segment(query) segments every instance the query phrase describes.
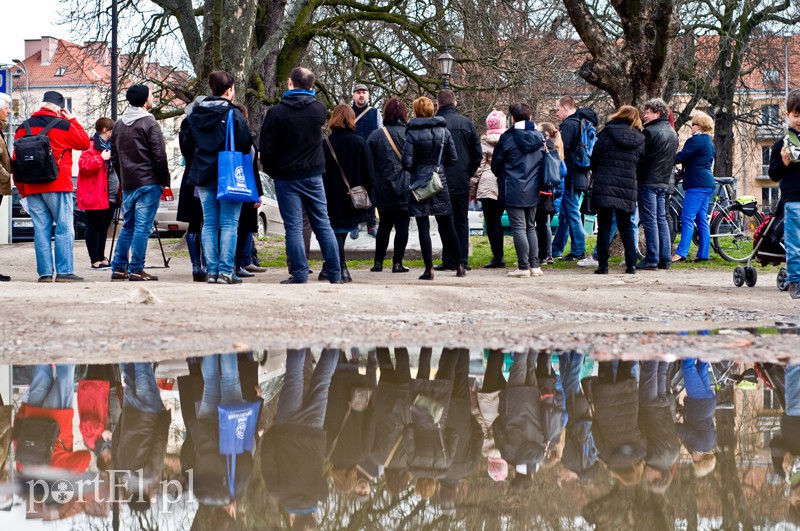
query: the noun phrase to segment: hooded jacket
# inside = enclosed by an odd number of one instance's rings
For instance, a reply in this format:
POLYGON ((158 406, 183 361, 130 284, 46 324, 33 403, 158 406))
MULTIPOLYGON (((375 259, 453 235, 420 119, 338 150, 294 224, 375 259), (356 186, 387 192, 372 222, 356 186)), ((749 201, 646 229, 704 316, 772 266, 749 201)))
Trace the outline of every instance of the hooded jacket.
POLYGON ((470 181, 470 195, 478 200, 483 199, 487 199, 498 200, 498 181, 497 176, 491 171, 491 163, 494 150, 500 139, 501 134, 486 134, 481 137, 481 143, 483 154, 480 165, 470 181))
POLYGON ((457 150, 451 134, 446 127, 447 122, 441 117, 413 118, 407 127, 406 140, 402 151, 404 168, 410 172, 410 185, 427 182, 431 177, 435 169, 438 158, 444 141, 444 148, 442 158, 442 165, 449 169, 439 174, 443 187, 442 191, 426 201, 417 202, 409 189, 409 215, 416 217, 447 215, 452 212, 449 197, 449 185, 447 176, 450 172, 449 168, 455 165, 458 160, 457 150))
POLYGON ((612 208, 631 214, 636 207, 638 193, 637 178, 638 167, 645 150, 645 137, 639 130, 630 127, 626 120, 617 119, 609 122, 598 135, 591 159, 593 196, 592 194, 592 204, 595 209, 612 208))
POLYGON ((407 210, 409 197, 408 193, 410 181, 410 175, 402 166, 402 154, 405 142, 406 132, 406 125, 399 121, 392 124, 387 124, 371 133, 367 141, 373 160, 373 180, 372 197, 376 207, 381 210, 407 210), (395 152, 388 140, 384 131, 388 131, 400 155, 395 152))
POLYGON ((675 163, 675 157, 678 145, 678 139, 677 134, 666 118, 658 118, 645 124, 643 132, 645 139, 645 152, 638 170, 638 179, 639 185, 644 185, 656 188, 667 189, 674 173, 675 163))
POLYGON ((596 128, 599 122, 597 115, 591 108, 579 108, 573 114, 568 117, 560 124, 559 129, 564 146, 565 160, 567 168, 567 173, 564 182, 564 189, 575 192, 584 191, 588 188, 589 180, 588 171, 575 168, 574 163, 575 150, 579 147, 581 132, 580 120, 585 119, 592 123, 596 128))
POLYGON ((646 443, 638 425, 638 415, 639 405, 637 383, 635 379, 629 378, 612 383, 595 382, 591 389, 591 401, 594 406, 593 432, 600 458, 612 469, 621 469, 641 461, 646 455, 646 443))
POLYGON ((292 90, 286 92, 279 103, 267 112, 260 134, 260 153, 263 167, 272 178, 278 180, 293 180, 322 175, 325 170, 325 158, 323 150, 323 130, 327 117, 327 108, 307 91, 292 90))
POLYGON ((192 162, 189 167, 188 176, 189 184, 204 187, 218 187, 218 167, 219 153, 226 149, 226 135, 230 110, 234 111, 234 121, 233 128, 234 144, 233 149, 244 154, 249 154, 252 146, 252 137, 247 124, 240 110, 225 98, 211 96, 194 105, 193 109, 186 119, 188 123, 188 133, 183 140, 181 149, 194 152, 191 156, 192 162))
POLYGON ((79 169, 78 173, 76 199, 78 208, 82 210, 107 210, 112 202, 116 203, 119 195, 119 182, 112 168, 111 179, 109 175, 110 163, 102 158, 103 149, 99 137, 96 133, 92 138, 91 147, 82 153, 78 163, 79 169))
POLYGON ((543 156, 544 139, 541 133, 534 130, 512 128, 502 134, 492 156, 491 169, 501 182, 499 187, 503 192, 503 199, 507 207, 524 208, 536 206, 539 200, 539 182, 543 156))
POLYGON ((169 171, 164 138, 160 127, 153 116, 142 107, 129 107, 123 114, 120 120, 115 124, 112 135, 111 162, 121 181, 123 191, 129 191, 150 185, 169 186, 169 171))
POLYGON ((437 116, 443 117, 452 136, 457 154, 457 161, 448 171, 448 179, 449 193, 454 195, 459 194, 467 194, 469 190, 469 182, 471 177, 477 169, 483 157, 480 138, 475 125, 469 118, 459 114, 455 106, 449 105, 439 109, 437 116))
MULTIPOLYGON (((90 148, 90 141, 86 132, 74 117, 69 121, 64 119, 57 113, 47 108, 41 108, 33 114, 28 121, 32 134, 37 134, 53 120, 59 121, 48 133, 53 155, 58 165, 59 171, 58 176, 53 182, 34 184, 25 184, 14 181, 21 197, 29 195, 51 192, 73 192, 72 171, 73 161, 72 150, 84 150, 90 148)), ((21 125, 15 133, 15 140, 27 135, 25 128, 21 125)))

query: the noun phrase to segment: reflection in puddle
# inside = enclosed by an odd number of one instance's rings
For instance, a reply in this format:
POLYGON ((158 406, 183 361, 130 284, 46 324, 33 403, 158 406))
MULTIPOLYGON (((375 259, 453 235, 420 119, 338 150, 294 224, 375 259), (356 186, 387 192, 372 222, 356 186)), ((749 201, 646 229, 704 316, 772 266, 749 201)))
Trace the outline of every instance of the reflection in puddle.
POLYGON ((791 528, 800 518, 800 366, 698 360, 597 362, 577 351, 532 351, 515 353, 461 349, 351 348, 212 355, 156 364, 17 366, 0 373, 3 398, 11 397, 13 405, 0 408, 0 451, 5 462, 0 479, 0 520, 20 530, 40 520, 60 520, 73 529, 414 529, 648 529, 791 528))

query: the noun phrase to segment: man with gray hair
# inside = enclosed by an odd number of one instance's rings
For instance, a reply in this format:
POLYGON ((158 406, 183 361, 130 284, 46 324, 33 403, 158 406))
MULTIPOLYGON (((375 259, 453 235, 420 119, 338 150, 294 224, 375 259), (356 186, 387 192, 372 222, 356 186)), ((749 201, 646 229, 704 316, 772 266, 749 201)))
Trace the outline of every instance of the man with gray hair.
MULTIPOLYGON (((6 94, 0 92, 0 205, 2 205, 3 196, 7 196, 12 194, 11 181, 11 161, 7 147, 4 134, 7 124, 8 116, 10 109, 11 98, 6 94)), ((11 277, 0 274, 0 281, 9 282, 11 277)))
POLYGON ((666 215, 666 193, 673 174, 678 143, 677 134, 668 121, 669 108, 662 98, 654 98, 645 102, 643 115, 645 142, 645 153, 638 170, 638 207, 645 234, 647 251, 644 259, 636 266, 637 270, 669 269, 671 263, 671 240, 666 215))

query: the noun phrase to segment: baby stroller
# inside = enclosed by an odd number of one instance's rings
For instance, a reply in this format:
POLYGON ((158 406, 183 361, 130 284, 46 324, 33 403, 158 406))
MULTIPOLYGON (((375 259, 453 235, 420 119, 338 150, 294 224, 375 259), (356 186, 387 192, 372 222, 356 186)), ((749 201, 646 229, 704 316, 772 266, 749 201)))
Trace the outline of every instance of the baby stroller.
MULTIPOLYGON (((735 286, 740 287, 745 284, 749 287, 755 286, 757 281, 756 269, 750 265, 753 259, 763 266, 778 265, 786 261, 786 251, 783 243, 784 225, 784 206, 782 200, 778 205, 774 214, 767 216, 755 232, 753 239, 753 252, 747 259, 746 267, 737 266, 733 273, 733 281, 735 286)), ((776 281, 777 286, 780 291, 788 291, 788 284, 786 280, 786 268, 781 266, 776 281)))

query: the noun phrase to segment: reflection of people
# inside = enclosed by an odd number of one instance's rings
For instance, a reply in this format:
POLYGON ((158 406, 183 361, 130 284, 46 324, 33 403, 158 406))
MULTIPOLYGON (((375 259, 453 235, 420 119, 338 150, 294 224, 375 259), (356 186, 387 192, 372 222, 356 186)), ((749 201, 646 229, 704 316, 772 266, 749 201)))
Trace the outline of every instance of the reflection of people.
POLYGON ((639 404, 638 423, 647 443, 647 454, 645 458, 645 479, 652 491, 664 493, 674 477, 673 466, 678 459, 680 448, 677 431, 667 392, 667 374, 669 362, 646 361, 641 363, 641 371, 639 389, 639 404))
POLYGON ((487 471, 490 477, 497 482, 504 481, 508 474, 508 465, 501 455, 500 451, 496 446, 492 425, 499 415, 500 399, 500 392, 506 388, 506 382, 502 372, 504 361, 504 353, 499 350, 493 350, 489 352, 484 376, 481 389, 477 392, 477 402, 475 410, 475 415, 483 433, 482 455, 488 459, 487 471))
MULTIPOLYGON (((781 430, 780 435, 773 438, 770 442, 773 466, 776 474, 785 478, 790 469, 793 458, 800 457, 800 365, 790 365, 785 368, 785 411, 781 418, 781 430)), ((794 521, 800 522, 800 483, 791 488, 789 500, 790 514, 794 521)))
POLYGON ((261 447, 261 468, 267 488, 273 497, 282 503, 289 515, 293 527, 306 528, 314 525, 318 503, 327 497, 328 489, 325 473, 326 432, 323 428, 330 384, 339 356, 339 349, 324 349, 309 382, 308 388, 304 389, 303 371, 306 357, 311 355, 307 349, 287 351, 285 379, 280 393, 275 424, 265 435, 265 439, 261 447))
POLYGON ((592 430, 592 416, 588 400, 583 391, 580 384, 580 376, 583 364, 584 356, 575 350, 559 354, 559 371, 562 377, 568 418, 565 428, 565 443, 562 458, 562 464, 558 473, 558 482, 560 486, 567 482, 579 479, 584 480, 593 478, 599 468, 598 453, 592 430))
POLYGON ((90 365, 87 372, 86 378, 79 382, 77 397, 80 422, 79 426, 85 446, 94 452, 97 458, 97 465, 100 470, 107 470, 112 463, 112 434, 118 422, 121 412, 121 406, 118 393, 119 377, 118 365, 90 365))
POLYGON ((716 463, 716 458, 713 451, 716 441, 716 430, 714 422, 714 415, 717 403, 715 394, 709 382, 709 364, 693 358, 688 358, 682 361, 681 369, 685 385, 686 395, 684 402, 684 423, 678 425, 678 433, 686 449, 691 453, 694 472, 697 477, 703 477, 709 474, 714 470, 716 463))

